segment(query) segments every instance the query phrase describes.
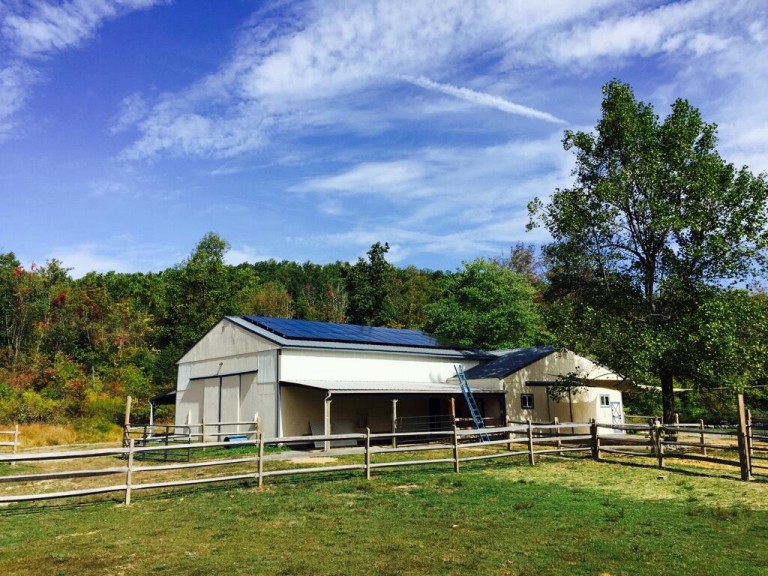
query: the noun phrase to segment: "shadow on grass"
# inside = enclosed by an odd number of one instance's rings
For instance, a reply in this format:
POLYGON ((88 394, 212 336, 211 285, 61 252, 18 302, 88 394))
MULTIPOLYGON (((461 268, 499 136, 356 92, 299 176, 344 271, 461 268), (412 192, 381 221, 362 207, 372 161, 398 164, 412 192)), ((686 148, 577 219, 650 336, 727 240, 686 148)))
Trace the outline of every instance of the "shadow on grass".
MULTIPOLYGON (((672 466, 674 467, 666 466, 660 469, 654 463, 625 460, 618 458, 607 458, 601 457, 598 462, 609 464, 633 468, 655 470, 660 473, 670 473, 678 475, 701 478, 715 478, 740 481, 739 471, 732 471, 704 468, 704 467, 695 469, 684 467, 672 466)), ((766 481, 768 478, 755 477, 754 480, 761 481, 766 481)))

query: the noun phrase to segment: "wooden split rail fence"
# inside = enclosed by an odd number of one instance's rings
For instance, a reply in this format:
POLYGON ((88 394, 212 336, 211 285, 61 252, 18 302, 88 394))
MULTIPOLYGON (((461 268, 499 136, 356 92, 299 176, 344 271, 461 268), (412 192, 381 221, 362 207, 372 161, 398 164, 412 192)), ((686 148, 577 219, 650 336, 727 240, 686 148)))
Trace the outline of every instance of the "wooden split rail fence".
POLYGON ((0 504, 86 496, 107 493, 123 493, 125 503, 130 504, 133 492, 222 482, 253 481, 260 487, 270 477, 360 470, 369 480, 374 470, 393 467, 450 464, 456 473, 467 462, 524 456, 532 466, 540 456, 585 452, 598 461, 609 455, 623 455, 654 458, 660 468, 665 468, 670 459, 685 459, 742 467, 742 479, 749 480, 753 474, 768 475, 768 422, 750 418, 734 431, 705 426, 701 423, 664 425, 659 420, 646 424, 599 424, 594 422, 512 423, 506 426, 485 428, 491 439, 483 443, 477 430, 432 431, 340 434, 265 438, 258 431, 237 442, 195 442, 195 433, 174 434, 187 440, 183 443, 161 441, 155 444, 141 441, 164 436, 157 430, 141 430, 141 437, 128 437, 125 446, 92 450, 5 454, 0 455, 0 465, 21 462, 40 468, 45 462, 61 461, 63 466, 28 473, 29 465, 17 474, 0 474, 0 504), (267 446, 302 446, 335 441, 354 441, 359 446, 341 450, 303 452, 299 461, 296 453, 264 453, 267 446), (164 452, 184 451, 195 456, 182 462, 151 462, 147 455, 164 452), (78 480, 91 484, 78 490, 55 491, 58 480, 70 484, 78 480), (339 464, 325 465, 326 461, 311 459, 330 455, 343 459, 339 464), (97 481, 116 477, 121 480, 111 484, 97 481), (40 492, 43 480, 49 487, 54 491, 40 492), (100 463, 86 466, 76 464, 90 460, 100 463), (221 448, 246 447, 232 452, 221 448), (220 473, 213 475, 203 471, 215 469, 220 473), (606 428, 614 432, 601 434, 606 428))
MULTIPOLYGON (((266 439, 259 432, 255 439, 247 439, 234 444, 230 442, 196 442, 181 444, 167 443, 139 446, 136 438, 129 437, 127 446, 89 450, 0 455, 0 464, 19 462, 36 465, 46 462, 61 461, 64 469, 0 476, 0 504, 89 496, 107 493, 123 493, 125 503, 130 504, 133 492, 233 481, 255 481, 260 488, 268 477, 348 471, 363 471, 368 480, 376 469, 409 466, 451 464, 455 472, 459 472, 462 463, 483 460, 525 455, 532 465, 539 455, 575 452, 591 452, 593 434, 572 434, 565 432, 566 428, 589 427, 589 423, 527 424, 484 429, 491 437, 491 441, 481 442, 477 429, 424 432, 341 434, 283 437, 266 439), (285 455, 279 452, 265 455, 265 447, 303 445, 328 441, 355 441, 362 446, 332 452, 333 457, 350 456, 354 462, 331 465, 295 465, 296 453, 285 455), (2 487, 12 485, 15 492, 40 486, 40 481, 63 481, 70 485, 73 479, 92 482, 96 479, 120 477, 119 483, 103 483, 75 490, 9 494, 2 487), (140 462, 142 455, 165 451, 171 452, 179 450, 190 451, 197 455, 208 449, 213 458, 171 463, 140 462), (188 477, 189 473, 198 469, 222 469, 222 474, 188 477), (250 448, 250 454, 240 450, 221 458, 225 450, 213 452, 212 448, 231 448, 235 446, 250 448), (430 458, 413 457, 413 453, 443 452, 430 458), (95 464, 72 467, 74 462, 90 461, 102 464, 95 464), (397 448, 390 447, 393 437, 401 441, 397 448), (406 443, 416 438, 422 439, 422 443, 406 443), (354 456, 362 456, 361 461, 354 461, 354 456)), ((327 452, 315 451, 302 453, 310 462, 312 458, 330 456, 327 452)))

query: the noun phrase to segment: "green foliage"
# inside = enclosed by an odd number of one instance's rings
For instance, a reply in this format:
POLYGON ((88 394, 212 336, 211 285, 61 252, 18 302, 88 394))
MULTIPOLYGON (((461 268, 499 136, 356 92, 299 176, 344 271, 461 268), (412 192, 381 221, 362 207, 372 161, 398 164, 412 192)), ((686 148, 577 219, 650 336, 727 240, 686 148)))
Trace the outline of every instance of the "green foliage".
POLYGON ((544 249, 551 266, 548 299, 554 304, 550 315, 564 324, 550 324, 564 344, 574 344, 639 382, 662 385, 665 418, 671 418, 674 411, 673 382, 705 387, 716 381, 742 384, 754 376, 756 370, 737 355, 739 347, 749 359, 762 355, 762 342, 741 337, 735 327, 752 320, 750 294, 726 288, 765 274, 768 245, 768 183, 765 176, 753 176, 746 168, 738 169, 722 160, 716 150, 716 126, 703 122, 699 112, 684 100, 677 100, 661 122, 650 104, 636 101, 630 87, 615 80, 604 87, 603 114, 594 133, 566 131, 563 143, 576 156, 575 181, 572 188, 557 190, 546 207, 537 200, 530 205, 533 226, 543 222, 555 241, 544 249))
POLYGON ((443 298, 425 307, 427 314, 426 330, 447 342, 463 346, 471 346, 488 349, 510 348, 534 345, 542 338, 542 322, 534 300, 536 292, 528 279, 492 261, 478 259, 464 264, 463 269, 445 279, 443 298))
POLYGON ((392 289, 395 276, 395 268, 385 260, 385 254, 390 250, 387 242, 383 245, 376 242, 367 253, 368 259, 359 258, 356 264, 345 269, 344 274, 346 289, 349 294, 348 307, 348 318, 351 323, 373 326, 390 326, 394 323, 395 315, 395 309, 392 300, 392 289))

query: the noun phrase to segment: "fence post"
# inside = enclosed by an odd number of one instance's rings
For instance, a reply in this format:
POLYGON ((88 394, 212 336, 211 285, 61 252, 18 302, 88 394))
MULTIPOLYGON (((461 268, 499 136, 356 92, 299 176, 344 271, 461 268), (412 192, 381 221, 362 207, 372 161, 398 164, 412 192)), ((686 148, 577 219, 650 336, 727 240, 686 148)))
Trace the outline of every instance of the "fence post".
POLYGON ((123 447, 128 447, 128 444, 130 436, 130 415, 132 399, 131 396, 127 396, 124 417, 123 447))
POLYGON ((129 439, 128 444, 128 460, 126 474, 126 482, 125 505, 128 506, 131 504, 132 480, 133 465, 134 459, 134 439, 129 439))
POLYGON ((371 455, 370 432, 370 428, 368 427, 366 428, 365 449, 365 460, 366 480, 371 480, 371 455))
MULTIPOLYGON (((513 443, 512 441, 514 437, 514 433, 510 430, 507 434, 507 436, 509 441, 507 446, 509 452, 512 452, 514 448, 513 447, 513 443)), ((511 427, 511 418, 507 414, 505 418, 506 420, 506 427, 511 427)))
POLYGON ((459 447, 458 429, 454 420, 453 431, 453 445, 454 467, 454 472, 458 474, 460 470, 459 447))
MULTIPOLYGON (((18 451, 19 441, 19 424, 15 424, 14 431, 13 439, 12 454, 16 455, 18 451)), ((14 466, 16 462, 11 462, 9 466, 14 466)))
POLYGON ((700 419, 699 422, 700 436, 701 454, 706 456, 707 452, 705 441, 705 436, 704 432, 705 428, 703 419, 700 419))
MULTIPOLYGON (((200 429, 200 441, 201 443, 205 443, 205 426, 206 426, 204 418, 201 420, 200 429)), ((205 450, 204 447, 203 450, 205 450)))
POLYGON ((592 438, 592 456, 595 461, 599 461, 600 456, 599 453, 600 448, 599 439, 598 428, 597 424, 596 419, 592 418, 590 421, 590 431, 592 438))
POLYGON ((654 443, 656 447, 656 452, 658 463, 658 468, 663 469, 664 467, 664 450, 663 425, 661 421, 657 420, 654 426, 655 432, 655 438, 654 443))
POLYGON ((747 427, 747 440, 749 453, 750 463, 750 473, 752 466, 752 460, 754 455, 753 448, 753 436, 752 415, 751 410, 747 410, 746 415, 747 427))
POLYGON ((655 425, 657 421, 657 418, 653 418, 648 420, 649 432, 649 446, 650 454, 653 456, 657 454, 656 438, 655 433, 655 425))
POLYGON ((257 485, 260 490, 263 486, 263 467, 264 449, 263 436, 262 432, 258 432, 258 445, 259 443, 258 451, 257 474, 257 485))
POLYGON ((563 456, 561 451, 562 447, 562 443, 560 431, 560 425, 559 418, 555 417, 553 422, 555 426, 555 433, 557 438, 556 442, 557 452, 558 456, 563 456))
POLYGON ((737 398, 738 418, 738 429, 737 433, 738 441, 739 456, 742 480, 747 481, 752 480, 751 471, 751 467, 749 450, 747 438, 747 428, 744 398, 743 394, 738 394, 737 398))
POLYGON ((533 436, 533 428, 531 418, 527 418, 527 423, 528 427, 527 432, 529 459, 530 465, 534 465, 535 461, 534 455, 533 436))

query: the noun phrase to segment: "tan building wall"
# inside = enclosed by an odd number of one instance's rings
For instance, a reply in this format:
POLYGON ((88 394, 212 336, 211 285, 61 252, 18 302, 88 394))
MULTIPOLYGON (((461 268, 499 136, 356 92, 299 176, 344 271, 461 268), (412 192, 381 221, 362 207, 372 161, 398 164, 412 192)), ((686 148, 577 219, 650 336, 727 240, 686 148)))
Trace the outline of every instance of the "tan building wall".
MULTIPOLYGON (((623 405, 621 392, 613 388, 601 387, 600 384, 607 386, 619 385, 624 381, 622 377, 606 368, 568 350, 555 352, 527 366, 502 380, 503 385, 506 391, 507 413, 511 420, 518 421, 529 419, 536 421, 553 421, 556 416, 561 422, 571 421, 569 404, 568 400, 554 401, 549 397, 546 386, 538 385, 526 385, 526 382, 544 382, 553 381, 570 373, 576 373, 589 383, 589 388, 579 390, 572 398, 573 422, 586 422, 593 418, 602 423, 613 423, 613 406, 618 404, 618 411, 623 415, 623 405), (524 408, 523 395, 533 395, 533 408, 524 408), (607 406, 601 405, 601 396, 607 396, 607 406)), ((490 380, 472 380, 471 386, 490 387, 490 380)), ((609 430, 601 429, 601 434, 613 432, 609 430)))

